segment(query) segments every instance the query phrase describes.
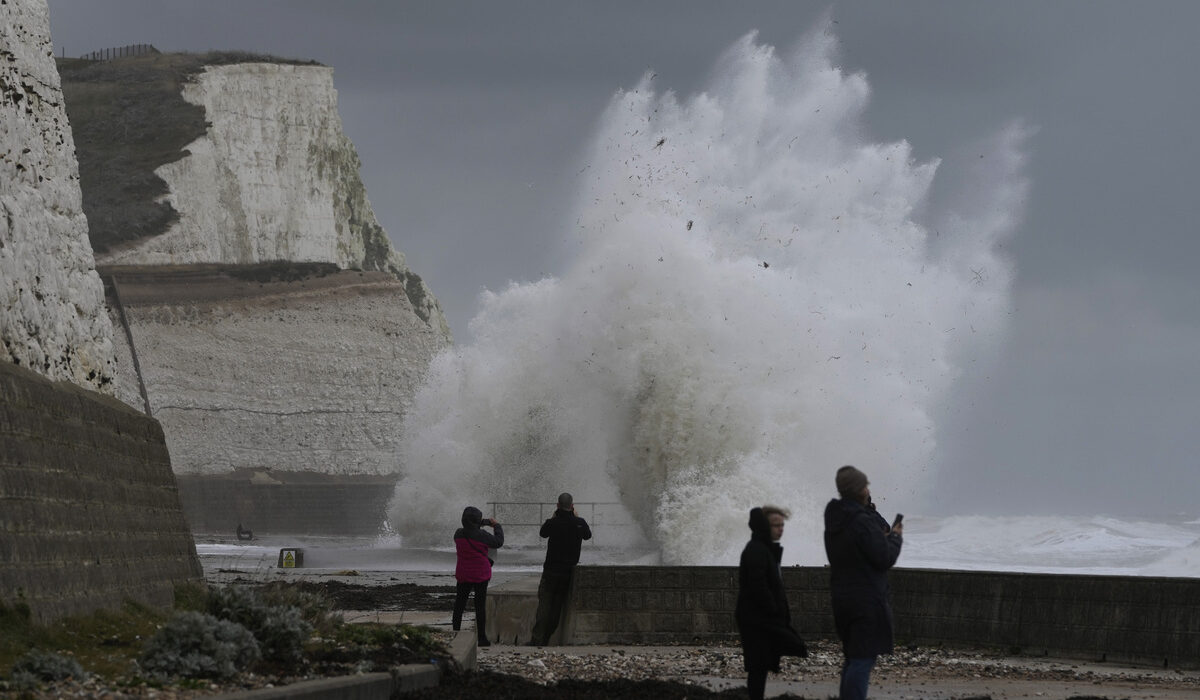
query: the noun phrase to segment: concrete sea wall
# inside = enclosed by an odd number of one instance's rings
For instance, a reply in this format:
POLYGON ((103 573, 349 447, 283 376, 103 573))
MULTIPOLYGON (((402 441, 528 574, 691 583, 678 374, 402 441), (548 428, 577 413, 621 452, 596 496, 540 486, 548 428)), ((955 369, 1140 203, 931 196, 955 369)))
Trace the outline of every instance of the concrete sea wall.
MULTIPOLYGON (((897 643, 975 645, 1064 657, 1151 664, 1165 667, 1200 668, 1200 579, 1065 575, 896 569, 891 574, 897 643)), ((579 567, 576 573, 565 631, 569 643, 661 643, 703 639, 736 638, 737 567, 579 567)), ((828 570, 822 567, 788 567, 783 572, 795 627, 805 636, 835 636, 829 604, 828 570)))
POLYGON ((102 608, 118 608, 127 598, 160 607, 172 605, 175 583, 201 580, 202 574, 190 531, 183 516, 162 430, 158 422, 114 399, 64 382, 52 382, 24 368, 0 362, 0 598, 6 605, 24 600, 37 620, 45 621, 102 608))

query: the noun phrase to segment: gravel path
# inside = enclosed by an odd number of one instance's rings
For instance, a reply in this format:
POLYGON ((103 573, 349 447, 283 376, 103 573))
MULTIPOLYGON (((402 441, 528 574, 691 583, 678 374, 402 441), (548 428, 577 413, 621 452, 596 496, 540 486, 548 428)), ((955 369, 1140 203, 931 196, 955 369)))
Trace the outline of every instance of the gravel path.
MULTIPOLYGON (((980 651, 955 651, 927 647, 902 650, 889 657, 882 657, 872 679, 872 698, 949 698, 990 697, 994 700, 1011 697, 1072 698, 1082 697, 1179 699, 1200 697, 1200 673, 998 655, 980 651)), ((731 644, 680 647, 567 647, 545 648, 496 646, 479 650, 479 671, 514 675, 543 686, 569 679, 573 681, 671 681, 699 685, 714 691, 740 689, 745 686, 740 649, 731 644)), ((768 694, 792 693, 794 697, 826 698, 835 694, 842 657, 838 644, 824 640, 811 645, 809 659, 785 658, 779 674, 771 674, 768 694)))

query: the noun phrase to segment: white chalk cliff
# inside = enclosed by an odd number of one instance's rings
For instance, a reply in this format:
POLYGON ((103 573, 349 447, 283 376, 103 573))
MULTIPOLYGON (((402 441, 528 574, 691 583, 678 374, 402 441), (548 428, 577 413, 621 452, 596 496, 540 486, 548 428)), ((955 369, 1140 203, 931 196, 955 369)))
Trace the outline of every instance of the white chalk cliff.
POLYGON ((169 184, 167 199, 180 218, 166 231, 96 256, 99 265, 224 263, 247 264, 281 260, 297 262, 331 262, 343 269, 388 270, 420 291, 412 295, 419 315, 448 335, 448 327, 434 297, 418 278, 405 279, 410 274, 402 254, 394 250, 376 219, 359 176, 360 161, 353 145, 342 131, 331 67, 263 63, 208 66, 183 88, 183 99, 204 108, 209 131, 186 147, 188 155, 154 171, 169 184))
POLYGON ((434 296, 390 243, 376 219, 360 177, 358 153, 342 131, 330 67, 250 62, 204 66, 184 86, 182 98, 203 108, 207 131, 186 146, 185 155, 154 170, 170 188, 164 199, 177 211, 179 219, 160 232, 114 245, 96 257, 108 285, 120 372, 119 399, 150 412, 162 423, 177 474, 215 476, 248 469, 340 475, 388 475, 400 471, 396 456, 403 416, 434 355, 452 342, 447 324, 434 296))
MULTIPOLYGON (((403 417, 432 357, 446 346, 449 339, 412 312, 403 284, 388 273, 311 269, 307 273, 279 275, 269 266, 242 267, 214 266, 112 268, 103 273, 113 279, 136 352, 151 412, 162 424, 177 474, 223 474, 242 469, 319 472, 326 474, 390 474, 399 471, 396 454, 403 417)), ((122 372, 119 398, 134 406, 142 407, 137 371, 122 372)), ((122 333, 116 335, 122 368, 133 361, 130 347, 122 333)))
POLYGON ((26 366, 54 380, 67 380, 91 389, 111 393, 116 369, 112 339, 113 330, 105 310, 102 284, 96 273, 83 210, 74 142, 70 131, 50 39, 48 9, 44 0, 7 0, 0 11, 0 249, 0 360, 26 366))

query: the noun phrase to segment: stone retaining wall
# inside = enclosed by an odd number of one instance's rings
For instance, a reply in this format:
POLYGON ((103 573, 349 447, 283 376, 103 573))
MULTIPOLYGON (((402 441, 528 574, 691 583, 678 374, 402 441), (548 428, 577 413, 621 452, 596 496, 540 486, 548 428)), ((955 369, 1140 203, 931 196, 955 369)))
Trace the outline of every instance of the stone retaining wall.
POLYGON ((0 361, 0 600, 8 605, 23 599, 39 622, 102 608, 117 608, 127 599, 160 606, 171 606, 175 583, 201 580, 202 574, 190 531, 183 514, 162 430, 158 422, 120 402, 65 382, 54 383, 24 368, 0 361))
MULTIPOLYGON (((891 572, 897 643, 976 645, 1058 656, 1192 668, 1200 667, 1200 579, 1032 574, 901 569, 891 572)), ((733 567, 581 567, 577 569, 566 626, 570 643, 665 643, 705 639, 736 639, 737 568, 733 567)), ((783 572, 795 626, 806 636, 832 637, 835 631, 829 606, 828 571, 822 567, 787 567, 783 572)))

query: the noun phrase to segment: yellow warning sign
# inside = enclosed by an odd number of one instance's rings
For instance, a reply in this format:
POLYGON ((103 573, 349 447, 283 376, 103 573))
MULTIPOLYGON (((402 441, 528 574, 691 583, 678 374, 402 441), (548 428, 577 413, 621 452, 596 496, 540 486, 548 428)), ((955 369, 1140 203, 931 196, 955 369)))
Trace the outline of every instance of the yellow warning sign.
POLYGON ((303 549, 299 548, 280 548, 277 564, 277 568, 300 568, 304 567, 304 556, 303 549))

